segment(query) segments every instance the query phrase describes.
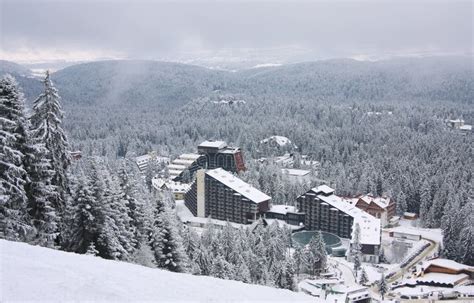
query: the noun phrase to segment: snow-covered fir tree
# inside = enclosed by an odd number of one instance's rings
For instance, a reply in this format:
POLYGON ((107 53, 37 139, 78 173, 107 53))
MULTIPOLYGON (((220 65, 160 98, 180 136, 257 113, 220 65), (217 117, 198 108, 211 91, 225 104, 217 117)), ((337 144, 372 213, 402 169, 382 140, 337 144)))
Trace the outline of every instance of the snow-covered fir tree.
POLYGON ((457 247, 460 247, 459 254, 459 261, 470 266, 474 266, 474 220, 472 215, 474 210, 474 208, 471 201, 470 206, 463 208, 463 209, 467 215, 465 222, 465 227, 461 231, 459 241, 457 247))
POLYGON ((449 259, 460 261, 460 256, 458 247, 459 241, 460 233, 462 229, 462 220, 461 220, 464 216, 460 211, 460 204, 456 196, 453 196, 451 201, 446 204, 446 210, 443 215, 442 220, 441 226, 443 234, 443 256, 449 259))
POLYGON ((420 197, 420 210, 419 212, 421 221, 424 226, 429 226, 432 224, 429 222, 430 208, 432 203, 431 188, 430 184, 425 180, 425 181, 422 185, 420 197))
POLYGON ((386 293, 387 293, 389 289, 388 290, 388 285, 386 280, 385 275, 383 272, 381 278, 378 282, 378 290, 382 298, 383 301, 384 299, 384 297, 386 293))
POLYGON ((0 80, 0 192, 0 237, 11 240, 21 240, 26 241, 32 230, 27 213, 27 198, 25 187, 28 181, 27 173, 24 166, 25 157, 25 153, 28 149, 27 126, 27 121, 25 116, 23 95, 19 92, 16 82, 13 77, 7 75, 0 80))
POLYGON ((181 236, 178 229, 179 229, 178 221, 175 214, 171 209, 168 202, 166 201, 167 197, 162 197, 157 201, 154 215, 155 221, 153 225, 152 246, 157 266, 175 272, 183 272, 187 271, 187 257, 185 254, 181 236))
POLYGON ((359 270, 361 266, 361 255, 360 234, 360 227, 358 223, 356 223, 354 229, 352 239, 351 241, 349 255, 350 253, 350 260, 353 262, 354 266, 354 272, 356 273, 356 277, 357 277, 357 273, 359 270))
POLYGON ((318 275, 325 270, 327 259, 327 253, 325 249, 325 245, 320 232, 318 230, 311 239, 307 246, 305 250, 305 259, 308 272, 313 277, 318 275))
POLYGON ((303 249, 300 245, 296 245, 296 246, 294 249, 293 255, 294 265, 297 278, 298 277, 302 270, 304 266, 305 263, 306 265, 305 255, 303 251, 303 249))
POLYGON ((193 228, 187 227, 183 231, 183 237, 182 235, 184 252, 186 253, 189 259, 190 272, 194 274, 201 274, 199 263, 198 265, 198 259, 200 255, 200 237, 193 228))
POLYGON ((80 253, 85 253, 89 248, 98 238, 100 225, 100 221, 103 217, 101 205, 94 195, 92 188, 92 184, 89 178, 86 174, 82 173, 77 176, 77 186, 74 187, 71 197, 67 202, 66 207, 65 217, 64 219, 67 224, 67 230, 63 231, 65 236, 64 243, 64 248, 69 251, 80 253))
POLYGON ((52 179, 52 185, 56 186, 58 193, 57 198, 52 206, 58 213, 62 213, 68 189, 67 170, 70 164, 69 146, 66 135, 62 127, 63 112, 61 108, 60 99, 58 92, 51 81, 49 71, 47 71, 43 82, 44 86, 44 90, 34 102, 33 108, 33 112, 30 118, 34 141, 44 143, 45 149, 44 157, 50 161, 51 167, 54 172, 52 179))
POLYGON ((45 132, 42 128, 47 124, 39 124, 38 128, 30 127, 29 136, 29 148, 25 160, 25 167, 28 172, 29 180, 25 187, 28 198, 28 210, 32 223, 35 228, 35 234, 32 242, 43 246, 52 247, 56 244, 56 238, 59 233, 61 219, 56 206, 59 196, 58 187, 52 183, 52 179, 55 173, 49 153, 41 135, 45 132))
POLYGON ((101 208, 103 216, 103 221, 100 230, 97 242, 96 244, 101 256, 107 258, 123 260, 129 260, 134 250, 133 231, 134 229, 128 211, 125 200, 121 191, 118 178, 110 174, 105 168, 101 175, 102 175, 105 181, 106 188, 101 208))
POLYGON ((359 279, 359 284, 362 285, 366 285, 366 284, 368 281, 368 277, 366 272, 364 268, 362 268, 359 279))

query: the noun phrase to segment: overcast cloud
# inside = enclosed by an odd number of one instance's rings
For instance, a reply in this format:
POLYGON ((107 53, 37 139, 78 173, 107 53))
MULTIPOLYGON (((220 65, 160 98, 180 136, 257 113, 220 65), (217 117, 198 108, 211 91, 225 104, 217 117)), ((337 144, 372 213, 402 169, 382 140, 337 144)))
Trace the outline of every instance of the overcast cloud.
POLYGON ((224 1, 205 2, 121 1, 46 1, 1 0, 1 55, 7 59, 24 60, 49 60, 53 59, 86 60, 104 57, 152 59, 209 56, 257 55, 260 51, 278 57, 300 52, 309 53, 316 58, 401 55, 416 53, 433 54, 473 54, 473 10, 471 1, 318 1, 308 2, 294 1, 264 2, 224 1))

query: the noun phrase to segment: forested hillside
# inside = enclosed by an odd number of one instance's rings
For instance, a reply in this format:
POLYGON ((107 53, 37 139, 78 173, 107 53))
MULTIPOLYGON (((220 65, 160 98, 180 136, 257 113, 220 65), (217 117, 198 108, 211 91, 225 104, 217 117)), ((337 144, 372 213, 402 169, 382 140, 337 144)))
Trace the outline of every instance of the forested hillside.
POLYGON ((343 59, 293 64, 269 68, 248 70, 240 72, 242 89, 255 95, 268 94, 275 96, 299 97, 314 98, 315 96, 326 97, 332 96, 349 100, 368 100, 373 101, 415 98, 422 98, 472 103, 472 96, 474 88, 474 77, 472 71, 472 63, 470 58, 454 57, 442 57, 440 58, 398 59, 394 60, 373 62, 363 62, 347 59, 343 59))
POLYGON ((25 95, 26 99, 31 102, 34 100, 41 91, 42 86, 40 80, 34 77, 31 71, 27 68, 19 64, 12 62, 4 60, 0 60, 0 76, 7 74, 14 76, 17 81, 21 86, 25 95))
POLYGON ((194 98, 204 95, 212 91, 214 86, 226 77, 225 72, 214 71, 201 67, 174 63, 150 61, 103 61, 72 66, 59 71, 54 76, 55 81, 62 92, 65 101, 74 104, 112 105, 151 106, 164 106, 177 107, 189 102, 194 98))
MULTIPOLYGON (((467 57, 432 57, 415 59, 402 59, 374 62, 363 62, 347 59, 339 59, 250 69, 233 72, 213 70, 197 66, 166 62, 136 60, 104 61, 74 65, 54 73, 53 79, 60 90, 65 103, 77 105, 85 104, 102 105, 163 106, 176 108, 190 102, 195 98, 207 96, 216 90, 227 93, 242 94, 252 97, 278 99, 282 97, 311 99, 332 97, 352 101, 369 101, 413 99, 446 100, 456 102, 473 103, 474 79, 471 59, 467 57)), ((31 77, 30 71, 20 65, 2 60, 0 74, 9 73, 17 77, 28 99, 39 92, 40 83, 31 77)))

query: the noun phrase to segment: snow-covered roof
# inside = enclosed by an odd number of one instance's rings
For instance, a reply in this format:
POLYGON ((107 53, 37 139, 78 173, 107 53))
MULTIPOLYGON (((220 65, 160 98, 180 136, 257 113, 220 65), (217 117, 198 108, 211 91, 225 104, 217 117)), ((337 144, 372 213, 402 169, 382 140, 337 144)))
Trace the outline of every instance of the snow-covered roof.
POLYGON ((147 154, 136 157, 135 160, 138 163, 145 163, 153 159, 158 162, 169 162, 169 158, 168 157, 158 156, 153 152, 149 153, 151 154, 147 154))
POLYGON ((304 176, 309 174, 310 172, 309 170, 295 169, 291 169, 283 168, 281 170, 283 174, 287 174, 291 176, 304 176))
POLYGON ((169 169, 169 174, 172 175, 178 175, 183 171, 181 170, 175 170, 171 169, 170 171, 169 169))
POLYGON ((271 199, 271 197, 267 195, 240 179, 235 176, 229 172, 221 168, 217 168, 215 169, 206 171, 206 174, 217 180, 235 191, 250 200, 255 203, 260 203, 271 199))
MULTIPOLYGON (((275 219, 271 219, 265 218, 265 221, 270 225, 274 224, 274 223, 281 227, 285 227, 289 229, 294 231, 301 230, 304 226, 301 222, 300 225, 294 225, 286 223, 284 220, 275 219)), ((257 220, 256 222, 258 222, 257 220)))
POLYGON ((465 125, 459 127, 460 130, 464 130, 471 131, 472 129, 472 125, 465 124, 465 125))
POLYGON ((147 161, 146 162, 150 160, 151 158, 152 157, 148 154, 140 156, 139 156, 135 158, 136 162, 138 163, 142 163, 143 161, 147 161))
POLYGON ((220 151, 220 153, 227 154, 233 154, 239 151, 239 148, 235 147, 228 147, 225 149, 220 151))
POLYGON ((460 282, 469 277, 468 275, 463 273, 457 274, 433 273, 429 272, 431 273, 427 273, 420 277, 416 278, 416 282, 421 283, 442 284, 449 284, 454 285, 460 282))
POLYGON ((462 123, 465 121, 462 119, 451 119, 449 120, 448 121, 448 122, 453 123, 462 123))
POLYGON ((227 145, 228 144, 224 141, 219 141, 207 140, 203 142, 197 147, 212 148, 214 148, 221 149, 226 147, 227 145))
POLYGON ((296 208, 295 206, 283 205, 272 205, 269 211, 270 212, 281 214, 287 215, 286 214, 289 212, 296 212, 296 208))
POLYGON ((166 186, 173 192, 186 192, 190 189, 191 185, 189 184, 178 182, 170 181, 166 183, 166 186))
POLYGON ((284 146, 292 143, 291 142, 287 137, 275 135, 268 138, 261 140, 261 143, 267 143, 271 141, 272 142, 274 142, 280 146, 284 146))
POLYGON ((193 153, 188 153, 184 154, 181 154, 178 158, 178 159, 191 160, 197 160, 200 156, 201 158, 201 155, 193 153))
POLYGON ((359 223, 360 231, 360 240, 361 244, 378 245, 380 244, 381 231, 381 227, 380 220, 376 218, 356 207, 344 201, 343 198, 337 196, 333 194, 329 195, 330 196, 319 195, 316 197, 323 201, 335 208, 354 218, 354 225, 359 223))
POLYGON ((178 158, 179 159, 175 159, 172 163, 173 164, 185 165, 188 166, 192 164, 195 160, 186 159, 182 159, 178 158))
POLYGON ((399 226, 391 228, 388 230, 391 231, 395 233, 398 233, 410 235, 414 235, 421 236, 422 232, 419 230, 412 228, 411 228, 404 226, 399 226))
POLYGON ((458 271, 465 270, 474 272, 474 267, 459 263, 452 260, 439 258, 435 259, 424 262, 422 266, 426 269, 427 268, 431 265, 437 266, 440 267, 447 268, 458 271))
POLYGON ((359 197, 368 204, 372 203, 372 202, 379 206, 380 208, 384 209, 388 207, 391 201, 391 199, 387 197, 375 197, 369 194, 370 195, 366 195, 359 197))
POLYGON ((276 157, 274 159, 274 163, 288 165, 294 163, 294 160, 290 153, 288 153, 282 156, 276 157))
POLYGON ((188 166, 190 165, 185 165, 175 164, 174 162, 169 165, 168 164, 168 169, 171 170, 185 170, 187 166, 188 166))
POLYGON ((169 173, 170 175, 175 176, 179 175, 180 174, 195 162, 202 155, 190 153, 188 154, 183 154, 174 160, 168 165, 169 173))
POLYGON ((161 188, 166 182, 166 180, 162 178, 153 178, 152 181, 152 186, 156 189, 161 189, 161 188))
POLYGON ((320 186, 313 188, 312 191, 316 193, 320 193, 321 192, 325 194, 329 194, 334 193, 335 190, 332 188, 326 185, 320 185, 320 186))
POLYGON ((160 189, 165 185, 170 191, 175 192, 184 192, 188 191, 191 186, 192 185, 184 183, 168 180, 169 179, 159 178, 153 178, 152 181, 153 188, 160 189))

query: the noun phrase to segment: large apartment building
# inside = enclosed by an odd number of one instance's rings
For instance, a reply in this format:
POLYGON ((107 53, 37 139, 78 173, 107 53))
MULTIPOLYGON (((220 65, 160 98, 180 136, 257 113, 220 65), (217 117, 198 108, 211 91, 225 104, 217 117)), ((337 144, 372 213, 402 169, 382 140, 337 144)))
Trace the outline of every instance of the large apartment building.
POLYGON ((361 251, 363 255, 363 261, 372 262, 378 262, 381 239, 381 225, 380 220, 363 211, 335 194, 333 189, 325 185, 323 185, 312 189, 297 198, 299 212, 304 213, 305 217, 304 225, 307 230, 319 230, 332 233, 342 238, 352 239, 355 224, 358 224, 360 228, 360 237, 361 251))
POLYGON ((223 220, 243 224, 248 224, 252 223, 260 217, 264 212, 268 211, 271 205, 271 198, 267 195, 238 178, 231 173, 221 168, 209 170, 199 170, 196 175, 196 178, 190 189, 185 195, 185 204, 194 216, 201 217, 210 217, 214 219, 223 220))
POLYGON ((245 166, 242 154, 241 149, 237 147, 232 147, 228 146, 226 142, 222 141, 203 141, 198 147, 198 154, 202 155, 206 157, 207 167, 209 169, 213 169, 219 167, 231 172, 239 172, 245 170, 245 166))

